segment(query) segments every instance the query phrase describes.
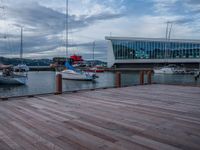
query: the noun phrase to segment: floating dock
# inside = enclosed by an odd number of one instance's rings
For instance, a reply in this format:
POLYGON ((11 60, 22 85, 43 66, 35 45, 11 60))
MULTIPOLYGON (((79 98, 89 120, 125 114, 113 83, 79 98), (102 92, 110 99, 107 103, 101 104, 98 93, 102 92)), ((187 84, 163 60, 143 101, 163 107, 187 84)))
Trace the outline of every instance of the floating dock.
POLYGON ((85 91, 74 93, 58 95, 50 95, 38 96, 27 98, 15 98, 0 102, 0 150, 21 150, 25 149, 32 150, 38 149, 39 150, 142 150, 154 149, 161 150, 178 150, 182 149, 189 150, 199 150, 200 146, 200 87, 175 86, 169 85, 158 85, 149 85, 120 88, 100 89, 92 91, 85 91))

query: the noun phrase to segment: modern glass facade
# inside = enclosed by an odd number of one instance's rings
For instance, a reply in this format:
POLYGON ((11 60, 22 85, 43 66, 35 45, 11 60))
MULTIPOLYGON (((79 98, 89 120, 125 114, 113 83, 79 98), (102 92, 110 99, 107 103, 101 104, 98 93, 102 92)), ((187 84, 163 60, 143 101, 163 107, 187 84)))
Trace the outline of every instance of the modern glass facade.
POLYGON ((184 41, 183 43, 180 39, 180 41, 171 41, 167 42, 163 40, 136 40, 126 40, 114 39, 110 39, 112 43, 113 50, 115 59, 117 60, 132 59, 195 59, 200 58, 200 42, 184 41))

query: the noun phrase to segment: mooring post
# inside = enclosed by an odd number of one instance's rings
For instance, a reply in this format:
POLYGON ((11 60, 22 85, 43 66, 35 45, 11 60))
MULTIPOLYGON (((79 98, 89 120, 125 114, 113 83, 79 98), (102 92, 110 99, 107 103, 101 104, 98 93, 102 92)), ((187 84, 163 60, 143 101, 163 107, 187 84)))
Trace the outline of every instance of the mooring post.
POLYGON ((116 88, 120 88, 121 86, 121 73, 120 72, 116 72, 116 80, 115 78, 116 82, 115 80, 116 84, 116 88))
POLYGON ((147 74, 147 80, 148 84, 152 84, 152 71, 148 71, 147 74))
POLYGON ((56 77, 56 93, 54 94, 62 94, 62 75, 61 74, 57 74, 56 77))
POLYGON ((140 85, 144 85, 144 71, 140 71, 140 85))

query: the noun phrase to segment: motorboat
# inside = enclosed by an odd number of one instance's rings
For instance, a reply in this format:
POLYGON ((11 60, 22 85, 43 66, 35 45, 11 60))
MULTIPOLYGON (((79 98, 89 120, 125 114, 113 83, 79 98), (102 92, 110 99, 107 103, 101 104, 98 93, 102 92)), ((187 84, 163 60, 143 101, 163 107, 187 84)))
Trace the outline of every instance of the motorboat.
POLYGON ((166 67, 168 66, 160 68, 155 68, 154 71, 155 74, 174 74, 175 72, 175 71, 174 67, 166 67))
POLYGON ((96 79, 97 78, 99 77, 94 73, 91 73, 79 70, 76 69, 67 62, 65 64, 66 69, 60 72, 57 73, 60 73, 62 75, 62 79, 71 80, 75 80, 88 81, 92 81, 96 79))
POLYGON ((155 74, 186 74, 186 69, 184 68, 178 67, 171 65, 173 66, 165 66, 161 68, 155 68, 154 71, 155 74))
POLYGON ((1 68, 3 69, 1 73, 0 74, 0 84, 15 85, 23 85, 27 83, 28 77, 28 73, 29 69, 28 66, 24 65, 20 65, 13 67, 14 66, 9 66, 1 68))

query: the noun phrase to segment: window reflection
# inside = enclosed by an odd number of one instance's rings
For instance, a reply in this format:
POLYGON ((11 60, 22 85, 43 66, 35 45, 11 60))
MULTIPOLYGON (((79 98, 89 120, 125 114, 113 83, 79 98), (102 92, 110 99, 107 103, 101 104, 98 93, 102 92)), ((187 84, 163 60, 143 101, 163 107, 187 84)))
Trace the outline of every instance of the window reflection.
POLYGON ((195 58, 200 58, 200 44, 194 43, 173 42, 145 41, 140 41, 136 40, 134 41, 116 40, 112 40, 113 47, 114 53, 116 59, 166 59, 164 58, 171 59, 176 59, 195 58))

